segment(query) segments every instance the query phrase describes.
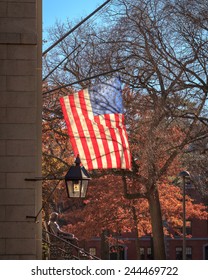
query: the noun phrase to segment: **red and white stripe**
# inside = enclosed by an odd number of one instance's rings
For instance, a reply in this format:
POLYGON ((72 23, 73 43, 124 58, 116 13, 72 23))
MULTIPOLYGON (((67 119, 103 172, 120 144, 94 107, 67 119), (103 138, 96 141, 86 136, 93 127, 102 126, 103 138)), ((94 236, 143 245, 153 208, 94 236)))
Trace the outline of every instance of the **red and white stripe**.
POLYGON ((127 133, 124 124, 124 118, 123 114, 110 114, 94 116, 92 110, 89 94, 87 89, 85 89, 73 94, 61 98, 60 101, 67 126, 70 139, 74 153, 79 155, 82 163, 88 170, 95 169, 120 168, 123 169, 131 169, 131 161, 127 133))

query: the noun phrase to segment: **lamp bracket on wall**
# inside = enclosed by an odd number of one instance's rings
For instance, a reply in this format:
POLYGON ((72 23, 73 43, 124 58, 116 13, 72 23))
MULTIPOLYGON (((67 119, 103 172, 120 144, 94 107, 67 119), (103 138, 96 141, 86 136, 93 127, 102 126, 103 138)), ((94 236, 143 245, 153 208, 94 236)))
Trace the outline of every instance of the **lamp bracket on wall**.
MULTIPOLYGON (((28 215, 27 214, 26 219, 32 219, 33 222, 38 223, 39 223, 38 217, 41 212, 51 196, 55 190, 59 183, 60 182, 58 182, 51 192, 47 198, 45 202, 42 206, 40 210, 38 212, 36 216, 28 215)), ((40 177, 37 177, 33 178, 25 178, 25 181, 37 181, 52 180, 56 180, 60 181, 64 179, 64 177, 59 178, 55 178, 54 176, 54 178, 40 177)))
POLYGON ((64 180, 64 177, 36 177, 32 178, 26 178, 23 180, 28 181, 40 181, 55 180, 64 180))

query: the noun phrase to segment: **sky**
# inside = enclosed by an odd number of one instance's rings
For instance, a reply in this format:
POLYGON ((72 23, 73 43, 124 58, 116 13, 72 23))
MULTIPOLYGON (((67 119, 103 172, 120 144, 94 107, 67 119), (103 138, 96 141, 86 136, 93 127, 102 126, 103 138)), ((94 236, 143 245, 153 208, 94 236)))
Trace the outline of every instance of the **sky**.
POLYGON ((84 18, 92 12, 106 1, 107 0, 42 0, 43 16, 43 32, 46 32, 47 28, 52 27, 55 23, 57 21, 64 22, 68 17, 69 19, 70 20, 78 20, 78 21, 84 18))

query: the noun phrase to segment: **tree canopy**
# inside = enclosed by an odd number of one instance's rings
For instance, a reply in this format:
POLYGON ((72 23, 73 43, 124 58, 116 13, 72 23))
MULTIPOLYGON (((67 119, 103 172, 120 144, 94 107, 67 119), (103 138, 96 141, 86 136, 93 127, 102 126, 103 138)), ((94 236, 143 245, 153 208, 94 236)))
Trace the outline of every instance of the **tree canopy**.
MULTIPOLYGON (((63 60, 67 58, 46 80, 43 92, 44 102, 44 153, 45 171, 48 167, 48 162, 58 164, 61 171, 72 162, 72 155, 68 141, 62 114, 58 102, 59 97, 103 80, 109 76, 100 76, 94 79, 84 80, 88 78, 113 69, 123 69, 118 72, 123 83, 123 97, 125 108, 125 116, 132 156, 133 172, 114 172, 114 176, 120 174, 120 180, 124 195, 130 206, 137 198, 139 206, 146 198, 146 206, 148 210, 156 255, 157 259, 165 259, 163 224, 164 208, 163 200, 172 201, 163 192, 166 188, 161 186, 168 182, 169 190, 174 189, 168 180, 169 176, 176 176, 180 170, 188 168, 192 170, 194 165, 198 165, 197 174, 191 178, 197 182, 202 181, 203 194, 207 191, 207 171, 204 167, 205 160, 200 161, 202 165, 196 164, 203 158, 194 152, 195 148, 202 143, 207 143, 208 131, 207 99, 208 89, 208 71, 207 67, 208 51, 208 8, 207 1, 149 0, 114 0, 103 12, 99 14, 99 18, 91 20, 77 29, 65 39, 44 58, 44 70, 46 74, 63 60), (53 89, 76 81, 82 81, 71 87, 62 88, 47 94, 47 89, 53 89)), ((69 21, 63 25, 59 23, 50 30, 49 34, 52 41, 58 40, 73 24, 69 21)), ((110 187, 102 183, 100 187, 108 200, 107 188, 115 192, 114 184, 110 187)), ((124 210, 118 206, 113 209, 114 215, 122 214, 124 210)), ((167 211, 170 220, 174 224, 173 220, 171 211, 167 211)), ((86 205, 86 210, 90 208, 96 201, 86 205)), ((117 194, 122 202, 122 194, 120 189, 117 194)), ((177 192, 173 192, 173 201, 179 201, 174 196, 177 192)), ((101 173, 94 171, 93 177, 101 173)), ((207 147, 202 151, 207 155, 207 147)))

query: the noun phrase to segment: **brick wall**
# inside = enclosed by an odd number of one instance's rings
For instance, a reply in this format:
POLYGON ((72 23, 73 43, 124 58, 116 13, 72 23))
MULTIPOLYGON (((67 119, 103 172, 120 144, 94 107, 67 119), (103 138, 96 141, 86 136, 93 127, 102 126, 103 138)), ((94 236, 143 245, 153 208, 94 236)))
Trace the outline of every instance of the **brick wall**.
POLYGON ((37 182, 28 182, 23 179, 41 175, 41 63, 41 10, 42 0, 0 0, 0 259, 37 259, 41 258, 41 223, 36 223, 31 219, 26 218, 26 216, 34 216, 41 207, 41 183, 37 182))

